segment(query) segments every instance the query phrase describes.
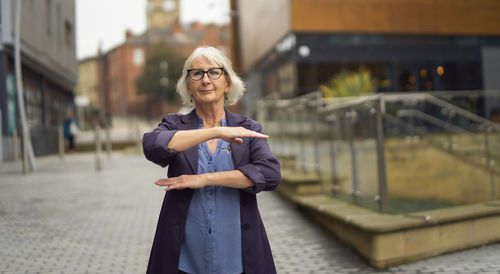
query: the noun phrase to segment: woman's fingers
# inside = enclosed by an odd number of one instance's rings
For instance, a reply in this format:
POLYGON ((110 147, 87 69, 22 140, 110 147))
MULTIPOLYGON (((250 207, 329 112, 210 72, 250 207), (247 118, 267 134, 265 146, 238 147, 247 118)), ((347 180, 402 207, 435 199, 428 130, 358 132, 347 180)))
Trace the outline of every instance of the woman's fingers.
POLYGON ((232 141, 232 143, 238 144, 242 144, 243 143, 243 139, 241 138, 234 138, 232 141))
POLYGON ((243 139, 241 138, 253 138, 268 139, 269 137, 270 136, 240 127, 223 127, 222 136, 221 136, 225 141, 239 144, 243 143, 243 139))
POLYGON ((179 177, 176 177, 172 178, 167 178, 159 179, 154 183, 159 186, 166 187, 165 190, 168 191, 175 189, 182 189, 186 188, 183 183, 182 179, 179 177))
POLYGON ((178 180, 180 182, 179 178, 175 177, 177 178, 168 178, 158 179, 155 183, 156 185, 161 186, 169 186, 177 183, 178 180))
POLYGON ((166 187, 165 190, 168 191, 175 189, 177 189, 181 190, 187 188, 194 188, 192 189, 204 187, 205 182, 204 181, 200 175, 182 175, 182 176, 170 178, 165 178, 159 179, 154 183, 159 186, 166 187))

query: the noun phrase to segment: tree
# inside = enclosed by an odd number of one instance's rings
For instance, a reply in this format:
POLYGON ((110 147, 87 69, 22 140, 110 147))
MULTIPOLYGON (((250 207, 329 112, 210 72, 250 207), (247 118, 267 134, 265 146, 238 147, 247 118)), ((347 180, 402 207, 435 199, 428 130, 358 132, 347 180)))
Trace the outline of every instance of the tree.
POLYGON ((322 85, 320 89, 324 97, 336 97, 353 96, 357 96, 365 94, 372 93, 376 91, 379 85, 379 81, 372 77, 370 72, 362 67, 360 67, 358 71, 349 73, 345 71, 343 71, 329 80, 326 85, 322 85))
POLYGON ((173 101, 176 97, 176 83, 181 74, 186 57, 173 48, 162 44, 157 44, 150 47, 148 57, 143 71, 136 82, 137 89, 139 94, 154 94, 158 96, 158 98, 173 101))

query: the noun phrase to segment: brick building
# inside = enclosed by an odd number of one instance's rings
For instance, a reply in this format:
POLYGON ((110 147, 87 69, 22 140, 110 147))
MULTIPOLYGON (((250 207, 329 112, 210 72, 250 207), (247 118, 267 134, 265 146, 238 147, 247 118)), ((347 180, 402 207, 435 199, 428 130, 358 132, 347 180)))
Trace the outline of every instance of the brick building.
MULTIPOLYGON (((101 119, 111 123, 113 117, 126 117, 130 116, 149 117, 157 117, 167 112, 176 111, 178 107, 177 102, 168 102, 163 99, 159 99, 147 94, 139 94, 135 82, 142 72, 151 46, 161 44, 176 49, 187 57, 196 47, 203 45, 216 47, 229 54, 229 27, 225 25, 220 26, 212 24, 206 25, 199 23, 194 23, 185 26, 180 23, 179 16, 179 0, 148 0, 147 11, 147 30, 138 36, 126 31, 125 42, 104 53, 100 53, 95 57, 98 63, 98 89, 100 101, 101 119)), ((80 78, 86 77, 81 73, 86 73, 83 67, 87 60, 83 60, 80 64, 80 78)))

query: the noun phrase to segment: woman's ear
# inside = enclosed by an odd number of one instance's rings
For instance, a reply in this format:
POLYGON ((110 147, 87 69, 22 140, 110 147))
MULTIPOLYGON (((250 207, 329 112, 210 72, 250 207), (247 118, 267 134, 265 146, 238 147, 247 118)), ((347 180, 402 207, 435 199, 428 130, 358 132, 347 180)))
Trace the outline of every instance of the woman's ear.
POLYGON ((227 78, 227 84, 224 91, 226 94, 230 92, 229 91, 231 87, 231 82, 229 78, 227 78))
POLYGON ((186 81, 186 90, 188 94, 188 95, 192 96, 192 94, 190 86, 189 81, 186 81))

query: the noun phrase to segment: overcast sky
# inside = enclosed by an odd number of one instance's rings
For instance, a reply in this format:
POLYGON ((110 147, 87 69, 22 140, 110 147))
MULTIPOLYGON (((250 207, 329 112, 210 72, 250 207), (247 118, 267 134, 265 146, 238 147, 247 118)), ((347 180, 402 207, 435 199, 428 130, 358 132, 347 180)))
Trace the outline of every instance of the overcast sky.
MULTIPOLYGON (((142 33, 146 27, 146 0, 76 0, 76 28, 77 50, 77 58, 80 59, 95 55, 100 42, 104 51, 105 51, 123 42, 125 35, 125 30, 129 29, 135 34, 142 33)), ((229 0, 181 0, 181 23, 189 23, 195 21, 206 23, 212 22, 219 24, 229 22, 229 0)))

